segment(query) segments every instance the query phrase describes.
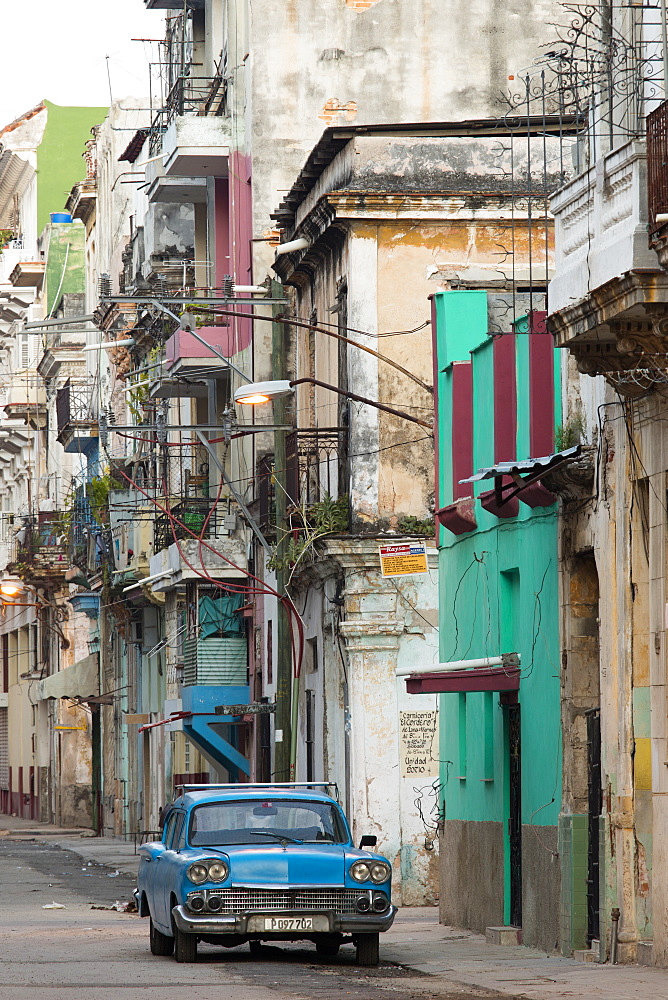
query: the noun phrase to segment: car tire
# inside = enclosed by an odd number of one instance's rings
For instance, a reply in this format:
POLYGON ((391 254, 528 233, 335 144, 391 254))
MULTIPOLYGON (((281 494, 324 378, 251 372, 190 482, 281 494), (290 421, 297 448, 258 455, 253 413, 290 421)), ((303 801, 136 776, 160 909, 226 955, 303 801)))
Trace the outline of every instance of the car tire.
POLYGON ((158 956, 168 956, 172 955, 174 948, 174 939, 165 935, 156 928, 151 918, 149 918, 150 922, 150 950, 153 955, 158 956))
POLYGON ((322 938, 316 941, 316 950, 318 955, 324 958, 333 958, 337 956, 339 952, 341 944, 340 940, 337 936, 328 937, 323 936, 322 938))
POLYGON ((376 966, 379 962, 379 933, 358 934, 356 942, 356 961, 359 966, 376 966))
POLYGON ((192 963, 197 961, 197 936, 193 934, 185 933, 174 927, 174 956, 177 963, 192 963))

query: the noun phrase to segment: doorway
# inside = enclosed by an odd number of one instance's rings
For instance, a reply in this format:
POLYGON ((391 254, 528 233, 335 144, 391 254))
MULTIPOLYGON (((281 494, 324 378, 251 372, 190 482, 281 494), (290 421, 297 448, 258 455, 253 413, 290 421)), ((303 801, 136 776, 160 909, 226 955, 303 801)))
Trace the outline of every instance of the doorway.
POLYGON ((509 813, 507 823, 508 830, 509 884, 509 923, 515 927, 522 927, 522 819, 521 796, 521 712, 519 703, 507 706, 508 762, 508 778, 509 784, 508 793, 509 813))
POLYGON ((587 857, 587 945, 600 938, 600 871, 599 832, 602 807, 601 742, 600 710, 596 708, 586 712, 587 726, 588 822, 587 857))

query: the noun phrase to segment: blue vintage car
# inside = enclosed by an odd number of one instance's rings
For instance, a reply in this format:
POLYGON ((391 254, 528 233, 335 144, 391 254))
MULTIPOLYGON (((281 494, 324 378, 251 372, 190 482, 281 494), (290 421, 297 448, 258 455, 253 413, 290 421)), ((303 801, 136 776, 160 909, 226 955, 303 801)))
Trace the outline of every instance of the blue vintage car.
POLYGON ((363 836, 359 849, 353 845, 349 825, 337 801, 313 784, 288 783, 272 785, 251 784, 183 786, 166 816, 162 841, 141 845, 136 897, 140 915, 150 917, 150 945, 153 955, 174 955, 178 963, 196 961, 198 940, 230 948, 248 942, 252 952, 258 952, 263 941, 311 940, 321 956, 334 957, 343 943, 355 943, 358 965, 378 964, 379 933, 391 927, 397 909, 391 904, 391 867, 386 858, 364 849, 376 845, 376 837, 363 836))

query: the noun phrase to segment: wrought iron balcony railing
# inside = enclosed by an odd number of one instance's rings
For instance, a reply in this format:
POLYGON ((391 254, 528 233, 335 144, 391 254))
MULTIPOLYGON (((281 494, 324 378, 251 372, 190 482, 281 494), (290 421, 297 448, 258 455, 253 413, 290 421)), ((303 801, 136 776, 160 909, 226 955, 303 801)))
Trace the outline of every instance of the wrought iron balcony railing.
POLYGON ((212 116, 223 117, 227 112, 227 83, 222 75, 211 77, 200 77, 184 75, 179 77, 167 96, 164 106, 157 113, 151 125, 149 144, 151 156, 159 152, 164 132, 174 117, 192 114, 202 116, 212 116))
POLYGON ((156 517, 154 531, 154 551, 157 552, 171 545, 175 539, 184 540, 193 538, 193 534, 206 538, 215 537, 219 528, 222 524, 222 516, 228 512, 225 504, 219 508, 214 499, 206 497, 188 497, 177 503, 171 505, 170 510, 171 517, 166 514, 162 514, 156 517))
POLYGON ((58 441, 66 447, 73 436, 78 436, 82 434, 87 437, 91 436, 91 429, 97 426, 98 412, 98 406, 97 387, 96 383, 84 385, 75 385, 68 380, 58 392, 56 398, 56 409, 58 436, 58 441))
POLYGON ((62 514, 58 512, 43 512, 35 516, 26 519, 23 525, 17 532, 10 546, 10 554, 9 571, 17 573, 27 580, 40 580, 57 577, 62 577, 70 565, 67 541, 67 530, 62 514))
POLYGON ((335 499, 347 492, 347 427, 329 428, 300 428, 288 435, 286 443, 286 487, 288 495, 288 504, 297 507, 307 507, 328 497, 335 499))

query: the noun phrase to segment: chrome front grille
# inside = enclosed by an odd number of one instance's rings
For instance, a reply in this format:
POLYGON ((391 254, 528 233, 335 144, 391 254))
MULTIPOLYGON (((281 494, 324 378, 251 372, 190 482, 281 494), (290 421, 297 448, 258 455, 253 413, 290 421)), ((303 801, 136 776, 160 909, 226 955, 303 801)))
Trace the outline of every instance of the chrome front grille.
POLYGON ((331 910, 341 914, 357 914, 356 900, 365 893, 365 889, 342 889, 315 887, 290 890, 281 890, 254 888, 238 888, 208 891, 207 897, 220 897, 223 901, 219 913, 236 913, 248 911, 283 910, 331 910))

